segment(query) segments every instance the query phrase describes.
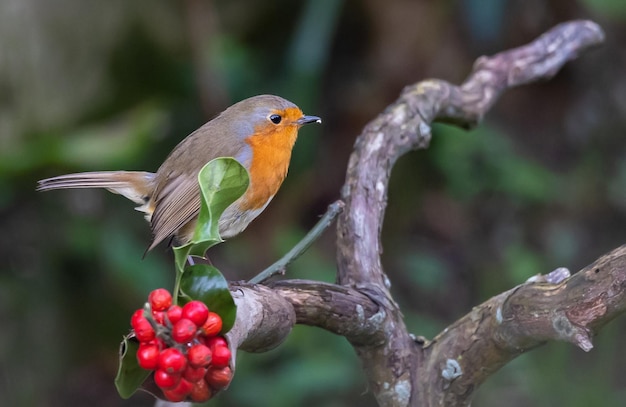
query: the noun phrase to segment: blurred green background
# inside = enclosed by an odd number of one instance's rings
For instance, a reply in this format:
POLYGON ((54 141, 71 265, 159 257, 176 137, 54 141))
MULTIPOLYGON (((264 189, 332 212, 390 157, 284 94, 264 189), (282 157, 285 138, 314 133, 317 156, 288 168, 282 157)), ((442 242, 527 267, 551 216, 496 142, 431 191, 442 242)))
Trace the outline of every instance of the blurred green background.
MULTIPOLYGON (((127 329, 129 317, 153 288, 173 285, 172 254, 162 246, 141 260, 151 235, 148 226, 127 200, 103 191, 88 190, 35 193, 35 180, 64 173, 102 169, 154 170, 179 140, 233 102, 258 93, 278 93, 325 120, 322 126, 304 128, 295 149, 289 177, 270 207, 243 235, 211 250, 211 260, 232 280, 249 278, 285 253, 314 223, 339 193, 352 144, 363 125, 396 98, 403 86, 432 76, 460 84, 478 56, 522 45, 561 21, 592 18, 607 31, 606 45, 567 65, 553 80, 509 91, 474 132, 436 125, 431 148, 402 157, 393 173, 384 236, 384 263, 409 326, 413 333, 430 337, 482 301, 535 275, 564 265, 575 271, 626 241, 626 4, 623 0, 342 1, 326 0, 257 2, 182 0, 3 0, 0 6, 0 404, 8 406, 150 406, 154 402, 146 394, 120 401, 113 386, 118 342, 127 329)), ((343 339, 314 328, 297 327, 284 346, 262 355, 239 354, 237 375, 230 389, 212 402, 216 406, 375 406, 355 354, 343 339)), ((626 317, 611 323, 595 341, 596 348, 588 355, 568 344, 552 343, 521 357, 499 372, 478 392, 474 406, 511 406, 622 406, 626 397, 626 317)), ((289 270, 289 277, 334 281, 334 236, 331 230, 289 270)))

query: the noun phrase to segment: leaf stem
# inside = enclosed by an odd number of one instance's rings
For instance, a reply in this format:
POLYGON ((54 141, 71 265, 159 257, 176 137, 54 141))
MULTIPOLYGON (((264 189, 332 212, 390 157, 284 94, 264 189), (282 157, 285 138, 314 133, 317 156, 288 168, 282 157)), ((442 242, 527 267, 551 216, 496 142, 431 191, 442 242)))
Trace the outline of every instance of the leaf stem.
POLYGON ((344 204, 340 199, 330 204, 327 211, 313 228, 305 235, 303 239, 299 242, 287 253, 283 257, 273 264, 248 281, 251 284, 259 284, 278 274, 284 274, 286 267, 294 261, 308 249, 314 241, 318 239, 321 234, 330 226, 339 213, 343 210, 344 204))
POLYGON ((178 305, 178 301, 180 294, 180 286, 182 278, 184 271, 184 269, 177 269, 176 272, 173 294, 173 303, 174 305, 178 305))

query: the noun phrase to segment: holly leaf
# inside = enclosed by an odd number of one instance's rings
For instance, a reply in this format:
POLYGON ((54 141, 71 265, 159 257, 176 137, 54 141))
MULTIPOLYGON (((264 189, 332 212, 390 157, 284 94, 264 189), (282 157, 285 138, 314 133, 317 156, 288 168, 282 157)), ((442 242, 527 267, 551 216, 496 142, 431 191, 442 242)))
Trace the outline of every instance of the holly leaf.
POLYGON ((203 257, 207 249, 223 241, 219 234, 219 219, 226 208, 244 194, 249 184, 249 176, 247 170, 237 161, 233 158, 227 157, 220 157, 209 162, 202 168, 198 175, 198 180, 201 191, 201 206, 197 223, 191 241, 182 246, 174 247, 175 260, 177 269, 182 273, 188 256, 194 256, 203 257))
POLYGON ((235 321, 236 313, 236 306, 229 289, 227 281, 217 268, 204 264, 197 264, 186 267, 181 278, 180 287, 182 294, 189 299, 193 299, 203 301, 208 307, 212 311, 221 316, 223 325, 221 333, 223 334, 229 331, 232 327, 235 321))
POLYGON ((126 335, 120 345, 118 371, 115 380, 115 385, 119 394, 123 399, 127 399, 132 396, 135 392, 142 384, 150 374, 151 372, 140 367, 137 361, 136 355, 139 345, 136 340, 131 340, 126 335))

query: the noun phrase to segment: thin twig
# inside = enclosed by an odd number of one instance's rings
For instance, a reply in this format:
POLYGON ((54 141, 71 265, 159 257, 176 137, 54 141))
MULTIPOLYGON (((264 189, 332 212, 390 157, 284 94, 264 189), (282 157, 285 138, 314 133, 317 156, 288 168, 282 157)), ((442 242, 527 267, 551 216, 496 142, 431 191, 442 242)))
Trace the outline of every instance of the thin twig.
POLYGON ((330 226, 339 213, 343 210, 344 204, 340 199, 330 204, 327 211, 313 228, 307 233, 308 234, 286 254, 276 262, 248 281, 252 284, 259 284, 278 274, 284 274, 286 267, 294 261, 307 250, 314 241, 318 239, 321 234, 330 226))

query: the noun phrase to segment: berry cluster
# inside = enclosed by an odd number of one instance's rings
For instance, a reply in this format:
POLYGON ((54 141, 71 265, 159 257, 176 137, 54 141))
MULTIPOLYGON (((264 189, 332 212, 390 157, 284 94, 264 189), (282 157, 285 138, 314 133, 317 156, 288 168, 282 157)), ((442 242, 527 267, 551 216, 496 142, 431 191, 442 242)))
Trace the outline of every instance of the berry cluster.
POLYGON ((232 372, 229 366, 231 354, 225 339, 218 335, 222 328, 222 321, 219 315, 210 311, 203 302, 194 300, 189 302, 182 307, 172 304, 172 295, 165 289, 156 289, 149 294, 148 302, 144 309, 139 309, 132 315, 131 325, 140 344, 137 353, 138 365, 145 369, 154 371, 154 382, 162 391, 165 398, 170 401, 177 402, 189 399, 195 402, 208 401, 214 393, 227 386, 232 378, 232 372))

